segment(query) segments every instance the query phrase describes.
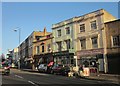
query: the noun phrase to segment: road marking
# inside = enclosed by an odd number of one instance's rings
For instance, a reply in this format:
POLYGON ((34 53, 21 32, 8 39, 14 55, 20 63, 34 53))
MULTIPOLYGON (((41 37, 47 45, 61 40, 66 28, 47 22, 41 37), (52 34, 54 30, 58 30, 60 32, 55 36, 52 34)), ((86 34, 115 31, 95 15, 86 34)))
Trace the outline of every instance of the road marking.
POLYGON ((31 81, 27 81, 30 83, 36 86, 38 86, 38 85, 31 81))
MULTIPOLYGON (((38 85, 31 81, 27 81, 30 83, 36 86, 38 86, 38 85)), ((17 77, 22 79, 24 78, 18 75, 14 75, 17 77)))
POLYGON ((24 78, 18 75, 14 75, 17 77, 22 79, 24 78))

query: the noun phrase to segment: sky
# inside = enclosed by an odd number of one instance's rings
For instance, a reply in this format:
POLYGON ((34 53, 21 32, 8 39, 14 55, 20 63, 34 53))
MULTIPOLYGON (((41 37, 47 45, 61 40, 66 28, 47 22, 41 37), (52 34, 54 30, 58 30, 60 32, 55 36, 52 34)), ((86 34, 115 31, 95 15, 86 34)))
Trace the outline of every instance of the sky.
POLYGON ((52 32, 51 28, 52 26, 52 24, 56 24, 57 23, 65 20, 76 16, 80 16, 88 13, 102 8, 109 12, 110 13, 117 18, 118 18, 118 3, 116 2, 3 2, 2 5, 2 52, 6 54, 8 49, 12 49, 16 48, 19 44, 19 33, 14 31, 14 29, 22 28, 21 29, 21 42, 22 42, 34 31, 43 31, 44 27, 46 27, 48 32, 52 32))

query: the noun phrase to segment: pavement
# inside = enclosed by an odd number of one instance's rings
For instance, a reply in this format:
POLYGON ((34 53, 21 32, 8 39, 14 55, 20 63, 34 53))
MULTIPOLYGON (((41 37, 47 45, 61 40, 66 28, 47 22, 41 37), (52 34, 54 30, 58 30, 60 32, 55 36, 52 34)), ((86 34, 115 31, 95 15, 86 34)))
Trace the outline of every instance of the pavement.
MULTIPOLYGON (((89 76, 84 77, 80 77, 83 78, 93 80, 99 80, 108 81, 118 84, 120 84, 120 75, 110 74, 106 74, 101 73, 97 74, 93 74, 89 76)), ((24 69, 20 69, 23 71, 34 72, 38 72, 38 70, 24 69)))
POLYGON ((109 81, 115 83, 120 84, 120 75, 110 74, 106 74, 100 73, 96 75, 97 74, 94 75, 93 73, 91 76, 83 77, 83 78, 97 80, 104 80, 109 81))

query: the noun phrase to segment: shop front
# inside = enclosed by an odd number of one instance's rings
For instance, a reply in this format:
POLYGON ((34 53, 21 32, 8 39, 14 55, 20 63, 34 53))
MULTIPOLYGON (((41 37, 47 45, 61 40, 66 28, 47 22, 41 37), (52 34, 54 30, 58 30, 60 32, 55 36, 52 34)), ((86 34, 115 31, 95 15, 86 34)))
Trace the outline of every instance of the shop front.
POLYGON ((36 67, 40 64, 47 64, 52 61, 53 61, 53 57, 52 53, 45 53, 47 54, 34 55, 34 66, 36 67))
POLYGON ((59 52, 55 52, 53 53, 54 63, 57 64, 70 65, 74 65, 75 64, 74 59, 74 53, 69 53, 69 51, 63 51, 59 52))
POLYGON ((33 59, 32 57, 25 57, 24 62, 23 60, 25 68, 28 69, 32 69, 32 65, 33 59))
POLYGON ((90 70, 90 72, 94 73, 103 72, 104 70, 104 61, 103 56, 104 52, 103 51, 105 50, 101 49, 92 49, 90 50, 82 50, 77 52, 78 64, 79 65, 81 65, 85 68, 89 68, 90 70))

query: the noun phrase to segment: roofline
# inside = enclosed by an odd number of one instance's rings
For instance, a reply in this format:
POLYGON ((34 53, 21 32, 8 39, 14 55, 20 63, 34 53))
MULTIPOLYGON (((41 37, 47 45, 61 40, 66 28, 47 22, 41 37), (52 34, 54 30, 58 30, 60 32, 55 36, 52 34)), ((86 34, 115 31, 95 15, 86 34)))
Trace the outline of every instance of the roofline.
MULTIPOLYGON (((80 16, 75 16, 71 18, 67 19, 57 23, 56 24, 58 24, 63 22, 74 18, 78 18, 86 15, 89 14, 99 11, 104 10, 103 8, 97 10, 90 12, 89 12, 80 16)), ((54 24, 52 24, 52 25, 56 25, 54 24)), ((53 26, 52 29, 54 29, 53 26)))
POLYGON ((109 21, 104 23, 105 24, 114 22, 119 21, 120 21, 120 19, 116 19, 118 20, 109 21))
POLYGON ((103 9, 100 9, 90 12, 84 14, 80 16, 77 17, 81 17, 89 14, 94 13, 98 11, 105 10, 103 9))

